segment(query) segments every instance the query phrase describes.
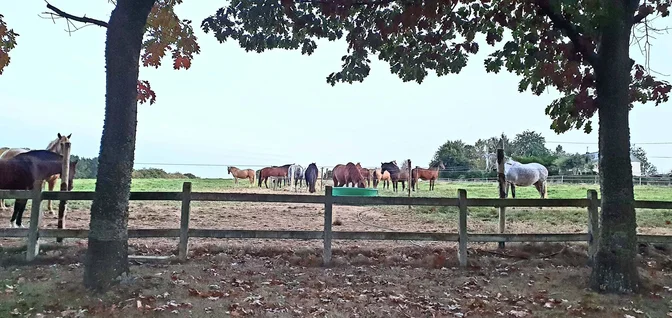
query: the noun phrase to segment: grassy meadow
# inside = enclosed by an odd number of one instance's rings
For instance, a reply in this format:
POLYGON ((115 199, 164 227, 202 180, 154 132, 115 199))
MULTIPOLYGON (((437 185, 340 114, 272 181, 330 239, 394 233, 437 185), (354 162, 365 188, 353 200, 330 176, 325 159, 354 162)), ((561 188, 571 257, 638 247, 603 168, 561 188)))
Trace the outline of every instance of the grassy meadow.
MULTIPOLYGON (((232 179, 134 179, 132 183, 132 191, 181 191, 183 182, 192 182, 192 191, 197 192, 201 191, 206 192, 214 191, 221 192, 234 188, 245 188, 258 189, 257 185, 250 186, 248 180, 239 180, 239 184, 235 185, 232 179)), ((456 197, 458 189, 466 189, 469 197, 476 198, 494 198, 498 196, 497 183, 457 182, 436 182, 435 191, 428 191, 428 182, 420 182, 420 191, 411 192, 411 196, 434 197, 456 197)), ((585 198, 588 190, 593 189, 599 191, 599 185, 595 184, 548 184, 548 198, 585 198)), ((635 186, 635 199, 640 200, 656 200, 665 201, 672 200, 672 187, 658 186, 635 186)), ((73 191, 93 191, 95 187, 95 179, 76 179, 73 191)), ((517 187, 517 198, 539 198, 538 194, 533 187, 517 187)), ((395 193, 390 189, 382 189, 382 185, 378 185, 379 195, 388 196, 406 196, 408 192, 401 192, 401 184, 399 184, 399 192, 395 193)), ((319 189, 319 180, 317 185, 319 189)))
MULTIPOLYGON (((239 180, 239 184, 235 185, 232 179, 133 179, 132 191, 181 191, 183 182, 187 181, 192 182, 192 192, 214 192, 241 191, 250 192, 260 190, 256 185, 250 186, 248 180, 239 180)), ((507 221, 512 222, 530 223, 541 226, 587 225, 587 214, 585 208, 545 208, 541 210, 537 208, 508 208, 507 213, 507 221)), ((428 191, 428 182, 420 182, 420 191, 411 192, 414 197, 456 197, 458 189, 466 189, 469 198, 497 198, 498 192, 497 183, 449 182, 437 182, 435 191, 428 191)), ((425 207, 413 207, 411 214, 429 223, 457 223, 458 212, 456 207, 425 207)), ((599 184, 548 184, 548 198, 585 198, 589 189, 599 190, 599 184)), ((672 229, 672 225, 668 224, 672 219, 672 210, 658 210, 640 209, 637 216, 639 227, 672 229)), ((672 187, 658 186, 635 186, 635 199, 640 200, 651 200, 668 201, 672 200, 672 187)), ((470 218, 485 222, 497 222, 499 210, 493 207, 469 207, 470 218)), ((95 179, 76 179, 73 191, 93 191, 95 187, 95 179)), ((538 194, 533 187, 517 187, 517 198, 539 198, 538 194)), ((409 214, 407 207, 391 206, 374 207, 383 212, 409 214)), ((380 196, 408 196, 407 192, 402 192, 399 184, 399 192, 395 193, 391 190, 378 188, 380 196)), ((88 209, 91 202, 73 201, 68 203, 74 208, 88 209)), ((289 191, 273 191, 280 194, 289 194, 289 191)), ((318 180, 318 193, 320 192, 318 180)))

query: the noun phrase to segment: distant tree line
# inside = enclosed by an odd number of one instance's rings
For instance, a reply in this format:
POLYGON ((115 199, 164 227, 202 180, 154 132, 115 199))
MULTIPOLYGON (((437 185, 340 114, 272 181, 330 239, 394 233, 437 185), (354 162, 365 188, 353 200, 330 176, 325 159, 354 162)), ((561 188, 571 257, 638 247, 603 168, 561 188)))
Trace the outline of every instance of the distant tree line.
MULTIPOLYGON (((178 172, 170 173, 158 168, 144 168, 140 169, 133 169, 132 178, 143 179, 150 179, 154 178, 161 179, 196 179, 200 178, 191 173, 182 173, 178 172)), ((75 155, 71 155, 71 161, 78 160, 76 177, 80 179, 94 179, 97 177, 98 163, 98 158, 87 158, 79 157, 75 155)))
MULTIPOLYGON (((460 140, 448 140, 438 148, 429 164, 433 167, 437 165, 440 160, 446 167, 446 171, 441 171, 440 178, 491 178, 496 177, 496 162, 495 155, 501 141, 503 141, 505 156, 522 163, 538 162, 548 168, 550 175, 565 175, 594 174, 594 163, 586 154, 565 152, 560 144, 553 150, 546 148, 546 141, 542 134, 528 130, 518 134, 511 141, 504 133, 500 136, 477 140, 473 145, 467 144, 460 140)), ((632 154, 641 161, 642 175, 657 175, 657 168, 649 162, 645 151, 640 147, 632 148, 632 154)))

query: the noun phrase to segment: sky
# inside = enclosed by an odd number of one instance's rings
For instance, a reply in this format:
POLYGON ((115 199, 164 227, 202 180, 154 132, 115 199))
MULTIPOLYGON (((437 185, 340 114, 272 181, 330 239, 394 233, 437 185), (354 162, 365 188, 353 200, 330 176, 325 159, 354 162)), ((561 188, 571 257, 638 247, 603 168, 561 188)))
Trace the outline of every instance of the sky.
MULTIPOLYGON (((219 43, 212 34, 205 34, 200 27, 200 22, 224 5, 225 1, 198 1, 188 0, 175 9, 181 19, 192 19, 201 49, 189 70, 174 70, 168 58, 159 69, 140 67, 140 79, 149 80, 157 95, 157 103, 139 105, 135 168, 151 166, 171 171, 190 172, 203 177, 227 177, 226 165, 235 165, 242 168, 295 163, 305 166, 314 161, 318 166, 333 166, 339 163, 358 162, 367 167, 379 166, 382 161, 411 159, 414 165, 426 166, 439 146, 448 140, 460 139, 467 143, 505 133, 511 138, 525 130, 534 130, 546 137, 548 148, 553 149, 560 143, 569 152, 597 151, 597 121, 591 134, 573 131, 558 135, 550 129, 551 119, 544 114, 545 106, 560 95, 551 92, 536 96, 529 92, 518 93, 518 77, 505 71, 498 74, 486 74, 482 62, 491 49, 484 44, 461 73, 438 77, 432 74, 421 84, 403 82, 390 72, 388 63, 374 60, 371 73, 362 83, 329 85, 325 80, 329 73, 340 70, 341 58, 347 47, 346 42, 319 42, 316 52, 311 57, 296 51, 245 52, 236 42, 219 43)), ((0 146, 42 149, 59 133, 71 135, 73 154, 92 158, 98 155, 103 124, 105 96, 105 29, 90 25, 69 35, 64 20, 43 19, 38 15, 46 10, 46 2, 33 0, 20 2, 1 1, 0 11, 8 25, 20 34, 17 47, 10 52, 11 62, 0 77, 0 146)), ((651 104, 636 106, 630 113, 631 143, 644 148, 660 171, 672 170, 672 144, 662 145, 638 144, 672 141, 667 129, 672 113, 672 101, 657 107, 651 104)), ((53 0, 51 4, 69 13, 108 21, 113 5, 104 0, 79 1, 53 0)), ((659 73, 672 74, 672 61, 664 56, 672 50, 671 35, 661 35, 655 40, 650 65, 659 73)), ((643 61, 639 48, 632 46, 633 59, 643 61)))

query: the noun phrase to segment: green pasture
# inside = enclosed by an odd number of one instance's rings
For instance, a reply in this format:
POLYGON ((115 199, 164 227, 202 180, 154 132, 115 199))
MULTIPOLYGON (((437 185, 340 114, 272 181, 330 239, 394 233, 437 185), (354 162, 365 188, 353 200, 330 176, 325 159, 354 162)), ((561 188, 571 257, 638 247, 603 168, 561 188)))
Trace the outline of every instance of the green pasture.
MULTIPOLYGON (((181 191, 183 182, 192 182, 192 191, 225 191, 232 188, 245 188, 250 187, 249 182, 245 180, 239 180, 239 184, 235 185, 232 179, 134 179, 132 183, 132 191, 181 191)), ((428 182, 420 182, 420 191, 411 192, 411 196, 436 197, 456 197, 458 189, 466 189, 469 197, 476 198, 494 198, 498 197, 497 183, 454 182, 437 182, 435 191, 428 191, 428 182)), ((599 191, 599 185, 595 184, 548 184, 548 198, 586 198, 587 190, 592 189, 599 191)), ((635 186, 635 199, 640 200, 659 200, 663 201, 672 200, 672 187, 660 186, 635 186)), ((95 187, 95 179, 75 179, 73 191, 93 191, 95 187)), ((516 187, 517 198, 539 198, 538 194, 533 187, 516 187)), ((402 192, 399 183, 399 192, 395 193, 390 189, 384 189, 379 185, 379 194, 385 196, 407 196, 407 192, 402 192)), ((250 188, 257 188, 255 181, 255 186, 250 188)))
MULTIPOLYGON (((508 208, 507 213, 507 220, 511 222, 528 222, 553 226, 587 224, 587 214, 585 208, 546 208, 542 210, 535 208, 508 208)), ((239 181, 238 186, 230 179, 134 179, 132 185, 132 191, 181 191, 183 182, 192 182, 192 191, 215 192, 223 192, 233 188, 250 188, 257 189, 256 183, 252 188, 247 181, 239 181)), ((497 183, 449 182, 437 182, 435 191, 428 191, 428 182, 420 182, 420 191, 411 192, 411 196, 434 197, 456 197, 458 189, 466 189, 469 198, 496 198, 498 194, 497 183)), ((430 223, 453 223, 457 221, 457 207, 414 207, 411 213, 430 223)), ((599 184, 548 184, 548 198, 585 198, 589 189, 599 190, 599 184)), ((637 215, 639 227, 663 227, 672 229, 672 225, 666 223, 672 221, 672 210, 640 210, 637 215)), ((667 201, 672 200, 672 187, 658 186, 634 186, 636 200, 654 200, 667 201)), ((496 222, 498 218, 498 208, 472 207, 469 211, 471 219, 496 222)), ((95 187, 95 179, 76 179, 73 191, 93 191, 95 187)), ((517 198, 539 198, 538 194, 533 187, 517 187, 517 198)), ((402 192, 399 183, 399 192, 395 193, 391 190, 383 189, 379 186, 379 194, 383 196, 408 196, 407 192, 402 192)), ((376 208, 392 213, 409 213, 408 209, 404 207, 381 206, 376 208)), ((69 203, 74 206, 85 208, 89 206, 89 202, 75 202, 69 203)), ((290 194, 285 191, 276 191, 282 194, 290 194)))

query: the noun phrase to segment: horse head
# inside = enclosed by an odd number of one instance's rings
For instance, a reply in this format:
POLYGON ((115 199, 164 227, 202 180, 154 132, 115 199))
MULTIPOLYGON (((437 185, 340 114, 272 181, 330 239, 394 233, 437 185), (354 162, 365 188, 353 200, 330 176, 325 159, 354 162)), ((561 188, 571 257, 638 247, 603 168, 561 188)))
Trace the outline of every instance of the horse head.
POLYGON ((387 171, 389 172, 390 170, 397 171, 399 170, 398 166, 396 165, 396 161, 392 161, 392 162, 385 163, 381 163, 381 173, 383 173, 387 171))
POLYGON ((443 170, 447 169, 446 168, 443 162, 441 161, 439 161, 439 168, 443 170))
POLYGON ((46 150, 57 153, 61 155, 63 155, 63 149, 64 149, 63 145, 66 143, 70 143, 70 138, 72 134, 70 134, 66 136, 62 135, 59 133, 57 133, 57 139, 54 140, 49 143, 46 150))
POLYGON ((231 174, 231 167, 229 167, 231 166, 227 167, 227 174, 231 174))

